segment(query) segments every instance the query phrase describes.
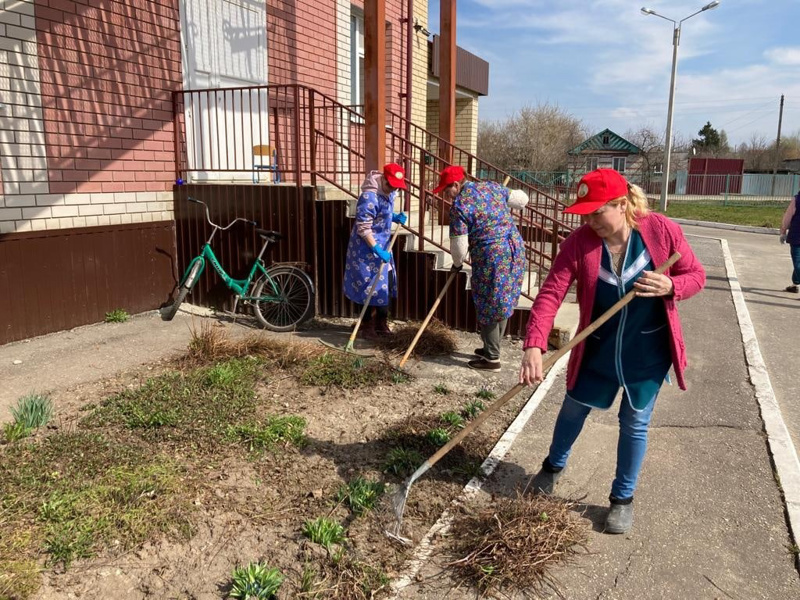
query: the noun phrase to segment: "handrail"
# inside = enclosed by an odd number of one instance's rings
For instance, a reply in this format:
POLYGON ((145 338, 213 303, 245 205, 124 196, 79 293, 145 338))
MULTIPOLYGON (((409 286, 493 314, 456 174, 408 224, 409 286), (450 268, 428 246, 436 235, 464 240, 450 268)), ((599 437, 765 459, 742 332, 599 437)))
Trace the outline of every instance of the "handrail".
MULTIPOLYGON (((319 178, 355 198, 366 168, 363 115, 352 107, 344 105, 327 95, 303 84, 283 84, 219 89, 215 88, 176 91, 173 95, 176 179, 186 179, 188 173, 208 173, 208 179, 246 176, 253 171, 252 146, 267 139, 275 147, 282 180, 294 183, 298 188, 308 182, 314 183, 319 178)), ((524 240, 530 272, 541 278, 555 257, 559 242, 578 224, 572 216, 564 217, 561 212, 565 205, 545 192, 413 123, 391 110, 386 112, 391 127, 387 129, 387 147, 393 160, 409 165, 406 207, 417 211, 416 220, 405 225, 418 237, 420 251, 427 243, 447 252, 449 242, 445 240, 450 204, 447 200, 430 192, 444 165, 461 163, 471 175, 480 173, 497 182, 510 177, 510 187, 525 190, 532 199, 526 209, 512 213, 524 240), (448 162, 442 154, 453 155, 448 162)))

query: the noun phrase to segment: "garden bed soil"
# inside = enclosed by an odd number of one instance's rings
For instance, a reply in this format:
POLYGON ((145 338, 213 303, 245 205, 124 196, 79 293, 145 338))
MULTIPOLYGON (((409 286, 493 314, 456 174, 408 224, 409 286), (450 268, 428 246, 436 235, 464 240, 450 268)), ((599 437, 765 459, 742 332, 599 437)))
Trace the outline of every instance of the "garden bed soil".
MULTIPOLYGON (((227 452, 203 464, 192 463, 190 484, 196 492, 192 509, 193 534, 187 539, 159 538, 122 553, 109 548, 96 558, 77 560, 66 569, 44 569, 36 599, 67 598, 98 599, 183 598, 199 600, 224 597, 230 589, 231 573, 236 566, 260 559, 281 570, 286 578, 278 598, 298 598, 304 571, 316 570, 318 590, 331 590, 336 584, 321 565, 330 560, 327 550, 306 540, 300 531, 305 520, 329 515, 344 525, 347 532, 346 551, 356 560, 380 570, 390 579, 399 573, 412 550, 390 541, 384 532, 394 521, 387 492, 377 510, 358 517, 335 499, 338 488, 358 476, 398 485, 404 478, 383 472, 387 453, 400 442, 417 446, 425 459, 433 453, 422 437, 445 411, 460 411, 484 388, 499 397, 515 383, 521 351, 520 341, 504 340, 502 373, 474 372, 465 366, 479 340, 477 335, 456 332, 458 350, 453 356, 410 361, 405 368, 412 378, 406 383, 383 383, 367 388, 351 389, 308 387, 288 372, 275 372, 257 389, 264 410, 272 414, 302 416, 306 421, 307 444, 302 448, 288 447, 255 455, 227 452)), ((405 512, 404 534, 418 541, 462 489, 529 396, 523 392, 412 486, 405 512)), ((137 388, 148 378, 175 368, 173 361, 165 361, 97 382, 53 393, 58 413, 50 429, 71 430, 84 414, 83 408, 123 390, 137 388)), ((302 333, 305 342, 319 336, 343 345, 348 331, 337 323, 302 333)))

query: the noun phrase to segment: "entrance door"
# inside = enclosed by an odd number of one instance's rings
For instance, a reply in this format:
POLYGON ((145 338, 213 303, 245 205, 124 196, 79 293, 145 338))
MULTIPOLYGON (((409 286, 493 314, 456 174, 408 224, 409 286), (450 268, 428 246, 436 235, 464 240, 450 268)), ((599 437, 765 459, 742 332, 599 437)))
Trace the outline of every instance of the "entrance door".
POLYGON ((251 86, 266 85, 267 78, 266 0, 181 0, 184 85, 185 90, 208 90, 200 93, 184 95, 187 143, 188 181, 251 179, 253 167, 253 146, 269 144, 267 98, 266 90, 242 89, 251 86))

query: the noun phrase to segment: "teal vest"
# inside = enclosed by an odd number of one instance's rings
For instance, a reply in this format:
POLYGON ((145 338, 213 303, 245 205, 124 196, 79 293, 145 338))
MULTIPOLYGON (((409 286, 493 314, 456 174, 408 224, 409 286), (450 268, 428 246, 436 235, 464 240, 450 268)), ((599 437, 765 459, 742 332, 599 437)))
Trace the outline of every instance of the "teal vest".
MULTIPOLYGON (((573 400, 592 407, 606 409, 611 406, 620 388, 624 388, 634 410, 643 410, 656 395, 671 366, 670 335, 663 298, 636 298, 587 338, 584 354, 575 386, 567 392, 573 400)), ((652 259, 638 231, 633 230, 629 239, 621 275, 617 276, 612 267, 611 254, 604 241, 592 316, 593 322, 628 292, 644 270, 654 271, 652 259)))

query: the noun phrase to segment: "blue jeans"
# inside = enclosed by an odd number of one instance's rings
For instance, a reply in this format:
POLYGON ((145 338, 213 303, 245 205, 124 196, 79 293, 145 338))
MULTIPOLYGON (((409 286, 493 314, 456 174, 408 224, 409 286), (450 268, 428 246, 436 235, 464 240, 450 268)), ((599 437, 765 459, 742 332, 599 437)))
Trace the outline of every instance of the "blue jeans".
POLYGON ((790 253, 793 265, 792 282, 795 285, 800 285, 800 245, 796 245, 792 244, 790 247, 790 253))
MULTIPOLYGON (((655 402, 655 396, 643 411, 636 411, 631 408, 626 393, 623 393, 619 414, 620 432, 617 449, 617 459, 616 474, 611 491, 611 496, 618 500, 626 500, 633 497, 642 463, 646 452, 648 430, 655 402)), ((556 422, 548 458, 550 465, 558 471, 565 466, 573 445, 581 431, 585 421, 592 409, 569 398, 565 397, 556 422)))

